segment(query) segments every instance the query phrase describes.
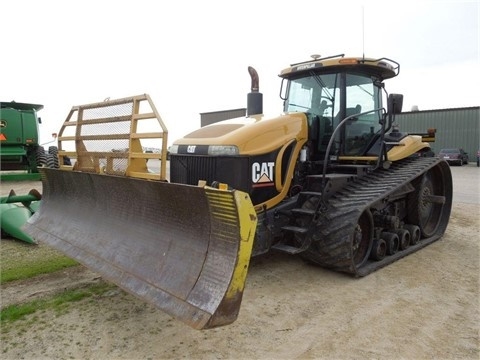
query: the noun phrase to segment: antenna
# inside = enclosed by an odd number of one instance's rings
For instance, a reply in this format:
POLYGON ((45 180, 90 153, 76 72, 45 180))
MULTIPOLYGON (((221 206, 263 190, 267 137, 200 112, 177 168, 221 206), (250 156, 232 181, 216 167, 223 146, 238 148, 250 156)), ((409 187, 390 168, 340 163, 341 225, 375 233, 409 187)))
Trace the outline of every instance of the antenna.
POLYGON ((365 60, 365 33, 364 16, 364 7, 362 4, 362 46, 363 60, 365 60))

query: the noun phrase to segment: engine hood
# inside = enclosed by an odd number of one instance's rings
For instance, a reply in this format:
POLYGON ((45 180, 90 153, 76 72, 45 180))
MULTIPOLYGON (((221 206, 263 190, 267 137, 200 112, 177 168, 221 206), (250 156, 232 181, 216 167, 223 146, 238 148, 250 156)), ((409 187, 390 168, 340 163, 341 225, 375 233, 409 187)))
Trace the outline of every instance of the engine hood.
POLYGON ((307 139, 308 134, 307 119, 305 113, 291 113, 273 117, 268 117, 261 115, 231 119, 223 121, 203 127, 188 134, 182 138, 177 140, 173 143, 173 147, 180 153, 195 153, 193 146, 235 146, 238 150, 238 155, 252 155, 266 153, 277 149, 292 140, 301 141, 307 139))

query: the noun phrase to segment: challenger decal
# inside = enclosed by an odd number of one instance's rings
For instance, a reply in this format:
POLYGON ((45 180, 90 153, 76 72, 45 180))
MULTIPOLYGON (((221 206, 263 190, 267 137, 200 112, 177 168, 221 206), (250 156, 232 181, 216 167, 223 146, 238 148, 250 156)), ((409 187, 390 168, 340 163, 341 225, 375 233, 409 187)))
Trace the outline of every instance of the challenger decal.
POLYGON ((253 181, 252 188, 274 186, 273 180, 274 178, 274 162, 264 162, 260 163, 256 162, 252 164, 252 183, 253 181))

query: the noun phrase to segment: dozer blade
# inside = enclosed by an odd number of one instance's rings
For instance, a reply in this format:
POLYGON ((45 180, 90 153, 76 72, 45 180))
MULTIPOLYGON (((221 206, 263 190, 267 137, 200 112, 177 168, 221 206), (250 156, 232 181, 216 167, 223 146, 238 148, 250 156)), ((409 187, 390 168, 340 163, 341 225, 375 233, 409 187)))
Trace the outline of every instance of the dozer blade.
POLYGON ((63 252, 127 291, 147 301, 196 329, 205 329, 232 323, 238 316, 251 253, 257 218, 252 204, 246 193, 117 176, 42 168, 43 192, 42 203, 38 212, 29 219, 24 229, 33 237, 63 252))

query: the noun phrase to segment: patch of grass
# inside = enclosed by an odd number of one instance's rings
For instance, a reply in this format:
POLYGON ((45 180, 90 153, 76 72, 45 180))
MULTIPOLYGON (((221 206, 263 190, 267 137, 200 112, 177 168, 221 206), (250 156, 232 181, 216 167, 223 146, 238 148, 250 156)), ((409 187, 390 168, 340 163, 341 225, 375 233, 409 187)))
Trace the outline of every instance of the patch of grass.
POLYGON ((13 268, 5 270, 3 270, 3 265, 0 277, 0 284, 2 284, 11 281, 24 279, 33 277, 41 274, 45 274, 53 272, 69 267, 78 265, 78 263, 72 259, 64 257, 49 259, 43 259, 32 264, 28 264, 27 266, 21 266, 17 268, 13 268))
POLYGON ((101 283, 91 285, 87 287, 78 289, 67 290, 49 299, 37 300, 27 303, 8 306, 0 311, 0 323, 12 322, 21 319, 30 314, 32 314, 38 311, 52 309, 57 311, 61 311, 68 307, 69 303, 79 301, 83 299, 97 295, 100 295, 110 290, 115 287, 114 285, 106 282, 99 282, 101 283))
POLYGON ((1 239, 0 254, 1 259, 0 268, 0 284, 11 281, 24 279, 57 271, 69 267, 78 265, 78 262, 66 256, 52 248, 44 244, 36 245, 29 244, 14 240, 8 239, 1 239))
POLYGON ((0 311, 0 322, 9 321, 14 321, 24 317, 25 316, 34 313, 38 309, 38 305, 36 301, 30 303, 22 305, 11 305, 0 311))

